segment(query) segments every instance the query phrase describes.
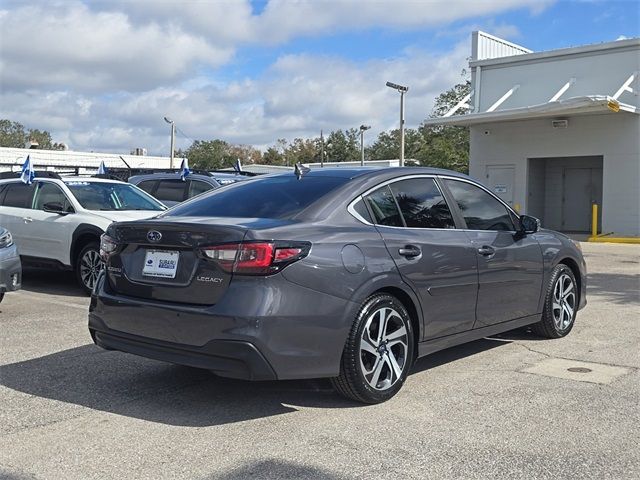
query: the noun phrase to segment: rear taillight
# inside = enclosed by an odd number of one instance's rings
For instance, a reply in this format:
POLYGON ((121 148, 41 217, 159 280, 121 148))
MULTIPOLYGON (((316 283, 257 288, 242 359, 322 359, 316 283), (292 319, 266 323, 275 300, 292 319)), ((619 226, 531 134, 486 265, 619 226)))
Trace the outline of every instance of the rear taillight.
POLYGON ((253 275, 267 275, 276 273, 288 265, 305 257, 309 252, 311 244, 306 242, 245 242, 241 243, 227 244, 206 247, 202 250, 206 258, 213 260, 224 270, 230 273, 253 275))
POLYGON ((105 232, 100 238, 100 255, 104 262, 115 252, 118 246, 117 242, 113 238, 109 236, 105 232))

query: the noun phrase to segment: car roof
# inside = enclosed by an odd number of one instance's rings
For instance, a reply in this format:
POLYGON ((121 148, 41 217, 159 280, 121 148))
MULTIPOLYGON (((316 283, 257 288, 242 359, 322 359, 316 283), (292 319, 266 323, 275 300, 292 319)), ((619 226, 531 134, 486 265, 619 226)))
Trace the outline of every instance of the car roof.
MULTIPOLYGON (((113 183, 120 184, 125 182, 119 180, 103 178, 98 178, 90 176, 72 176, 64 176, 59 178, 49 177, 40 177, 36 176, 33 181, 51 181, 53 182, 60 181, 64 183, 85 182, 90 183, 113 183)), ((21 183, 21 179, 18 177, 14 178, 2 179, 1 178, 0 183, 21 183)))
MULTIPOLYGON (((158 172, 156 173, 148 173, 132 176, 127 180, 131 183, 148 180, 178 179, 182 178, 180 172, 158 172)), ((201 174, 195 173, 190 173, 187 178, 192 178, 200 180, 208 181, 210 183, 215 183, 215 177, 208 175, 201 174)))
MULTIPOLYGON (((462 173, 450 170, 428 167, 368 167, 343 167, 313 168, 303 174, 306 177, 333 177, 351 179, 362 177, 374 177, 378 176, 383 177, 393 176, 393 174, 402 175, 422 174, 425 175, 439 175, 454 176, 462 178, 470 178, 462 173)), ((269 175, 271 177, 292 175, 293 172, 280 173, 269 175)))

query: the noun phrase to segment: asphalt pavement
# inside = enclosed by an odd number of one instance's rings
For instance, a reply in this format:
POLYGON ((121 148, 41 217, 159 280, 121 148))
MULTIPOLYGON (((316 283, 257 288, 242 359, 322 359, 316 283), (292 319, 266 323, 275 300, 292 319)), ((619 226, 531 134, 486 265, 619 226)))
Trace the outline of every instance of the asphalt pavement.
POLYGON ((450 349, 419 360, 401 392, 388 403, 367 407, 339 398, 326 380, 251 383, 218 378, 207 372, 100 349, 92 344, 86 327, 88 300, 76 286, 72 274, 31 270, 25 273, 23 291, 7 294, 0 308, 0 479, 304 479, 474 479, 478 478, 545 479, 573 478, 640 479, 640 246, 583 243, 589 271, 588 306, 580 312, 574 330, 564 339, 546 341, 523 329, 450 349))

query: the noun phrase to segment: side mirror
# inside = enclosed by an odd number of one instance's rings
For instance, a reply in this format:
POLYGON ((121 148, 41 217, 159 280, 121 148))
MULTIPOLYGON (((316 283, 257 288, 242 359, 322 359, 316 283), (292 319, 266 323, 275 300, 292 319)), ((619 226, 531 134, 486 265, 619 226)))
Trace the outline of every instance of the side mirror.
POLYGON ((61 203, 57 202, 48 202, 50 203, 45 203, 42 208, 45 212, 58 214, 61 215, 66 215, 71 212, 69 212, 65 211, 63 206, 61 203))
POLYGON ((535 217, 527 215, 521 215, 520 218, 521 232, 526 234, 530 234, 535 233, 540 229, 541 225, 540 220, 535 217))

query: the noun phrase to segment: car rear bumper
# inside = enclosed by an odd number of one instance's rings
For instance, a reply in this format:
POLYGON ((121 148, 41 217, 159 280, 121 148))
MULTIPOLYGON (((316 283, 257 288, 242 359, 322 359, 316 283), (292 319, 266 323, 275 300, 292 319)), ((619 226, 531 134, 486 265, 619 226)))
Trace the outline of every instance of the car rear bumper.
POLYGON ((0 253, 0 293, 17 290, 21 288, 22 274, 21 262, 14 245, 5 253, 0 253))
POLYGON ((272 368, 255 346, 248 342, 228 340, 212 340, 199 347, 189 346, 149 339, 112 330, 106 327, 102 321, 94 315, 90 314, 89 319, 89 327, 92 338, 95 344, 105 349, 122 351, 157 360, 199 368, 208 369, 221 376, 249 380, 276 380, 276 375, 272 368))
POLYGON ((92 297, 89 316, 89 329, 96 345, 160 360, 212 370, 222 376, 255 380, 312 378, 337 376, 343 348, 354 316, 359 306, 351 302, 290 283, 280 275, 270 277, 233 280, 222 298, 215 306, 205 306, 170 303, 130 297, 114 293, 101 274, 92 297))

